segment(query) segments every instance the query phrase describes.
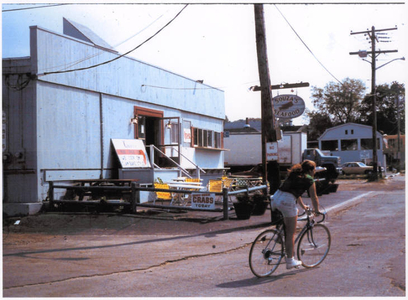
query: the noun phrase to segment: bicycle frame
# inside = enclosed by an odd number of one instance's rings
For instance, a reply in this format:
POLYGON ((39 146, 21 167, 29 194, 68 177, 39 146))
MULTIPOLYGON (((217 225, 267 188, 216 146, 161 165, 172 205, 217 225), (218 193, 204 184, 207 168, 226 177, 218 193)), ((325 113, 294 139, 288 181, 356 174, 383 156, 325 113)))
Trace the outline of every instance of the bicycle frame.
MULTIPOLYGON (((249 257, 249 265, 252 273, 258 277, 263 277, 268 276, 276 270, 285 254, 286 250, 285 226, 283 218, 275 223, 276 227, 268 229, 258 234, 251 246, 249 257)), ((317 220, 311 211, 306 211, 306 217, 298 220, 301 221, 306 221, 305 225, 299 231, 295 239, 295 244, 297 244, 297 255, 303 266, 307 268, 312 268, 318 266, 325 258, 330 248, 331 241, 329 229, 324 225, 318 224, 325 220, 326 216, 324 213, 321 219, 317 220)))
MULTIPOLYGON (((306 219, 298 219, 298 221, 300 221, 307 220, 306 224, 298 234, 295 240, 294 244, 296 244, 299 240, 303 233, 314 226, 315 222, 314 218, 310 218, 310 214, 309 213, 305 211, 306 215, 306 219)), ((276 229, 278 233, 282 237, 286 238, 285 228, 283 218, 282 221, 276 225, 276 229)), ((313 237, 308 236, 308 240, 314 244, 313 237)), ((325 215, 323 215, 323 219, 316 223, 320 223, 324 221, 325 217, 325 215)), ((274 239, 272 239, 268 244, 273 240, 274 239)), ((311 232, 312 235, 312 231, 308 231, 311 232)), ((286 251, 285 247, 284 248, 286 251)))

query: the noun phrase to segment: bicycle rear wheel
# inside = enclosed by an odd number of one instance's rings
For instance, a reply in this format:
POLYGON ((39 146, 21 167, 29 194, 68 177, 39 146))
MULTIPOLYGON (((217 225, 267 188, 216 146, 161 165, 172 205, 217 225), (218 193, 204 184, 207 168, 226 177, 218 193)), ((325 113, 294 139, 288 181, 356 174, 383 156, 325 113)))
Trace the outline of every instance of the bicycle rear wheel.
POLYGON ((260 277, 265 277, 270 275, 276 270, 280 263, 284 254, 284 250, 282 238, 280 234, 275 229, 271 229, 263 232, 257 236, 252 245, 250 250, 249 257, 249 265, 252 272, 255 276, 260 277))
POLYGON ((297 253, 298 259, 302 261, 302 265, 307 268, 317 267, 326 257, 330 249, 331 243, 331 237, 329 229, 324 225, 320 224, 316 224, 304 232, 301 237, 298 243, 297 253))

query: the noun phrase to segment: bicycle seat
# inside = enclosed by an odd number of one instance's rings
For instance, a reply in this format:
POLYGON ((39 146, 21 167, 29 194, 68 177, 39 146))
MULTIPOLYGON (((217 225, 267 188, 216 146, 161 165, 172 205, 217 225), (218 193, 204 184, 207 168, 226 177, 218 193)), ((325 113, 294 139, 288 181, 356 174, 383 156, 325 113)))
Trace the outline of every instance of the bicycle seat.
POLYGON ((275 225, 283 221, 283 216, 281 212, 277 209, 276 208, 273 210, 271 210, 271 221, 272 225, 275 225))

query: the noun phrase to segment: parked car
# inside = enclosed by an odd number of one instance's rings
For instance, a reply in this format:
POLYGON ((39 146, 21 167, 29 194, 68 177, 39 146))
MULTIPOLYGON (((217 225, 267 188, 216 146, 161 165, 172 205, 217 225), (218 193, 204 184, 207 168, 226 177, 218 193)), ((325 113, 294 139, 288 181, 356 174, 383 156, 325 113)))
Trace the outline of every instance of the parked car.
MULTIPOLYGON (((355 174, 371 174, 373 171, 373 166, 368 166, 365 164, 361 162, 349 162, 342 165, 342 174, 346 175, 355 174)), ((380 170, 383 171, 383 169, 381 166, 380 170)))

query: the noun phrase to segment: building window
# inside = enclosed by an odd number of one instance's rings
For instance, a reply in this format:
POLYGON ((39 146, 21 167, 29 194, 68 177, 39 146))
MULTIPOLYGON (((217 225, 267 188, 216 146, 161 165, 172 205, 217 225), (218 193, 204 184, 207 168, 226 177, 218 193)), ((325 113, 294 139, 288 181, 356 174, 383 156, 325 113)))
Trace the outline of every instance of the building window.
POLYGON ((207 130, 198 128, 192 128, 193 136, 193 147, 212 148, 218 148, 218 149, 222 148, 222 134, 219 132, 215 132, 211 130, 207 130))
POLYGON ((345 134, 348 135, 348 130, 345 130, 345 134))
POLYGON ((328 140, 326 141, 322 141, 321 146, 322 144, 322 149, 320 150, 337 151, 338 151, 338 140, 328 140))
POLYGON ((223 146, 221 142, 222 140, 222 133, 218 132, 214 132, 214 136, 215 148, 223 148, 223 146))
POLYGON ((354 130, 352 128, 351 133, 352 134, 354 134, 354 130))
MULTIPOLYGON (((372 150, 373 148, 373 142, 372 138, 368 138, 370 139, 361 139, 361 150, 372 150)), ((380 149, 380 141, 381 140, 377 139, 377 149, 380 149)))
POLYGON ((348 140, 341 140, 341 151, 350 151, 357 150, 358 148, 358 146, 357 139, 352 139, 348 140))

